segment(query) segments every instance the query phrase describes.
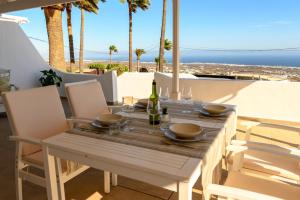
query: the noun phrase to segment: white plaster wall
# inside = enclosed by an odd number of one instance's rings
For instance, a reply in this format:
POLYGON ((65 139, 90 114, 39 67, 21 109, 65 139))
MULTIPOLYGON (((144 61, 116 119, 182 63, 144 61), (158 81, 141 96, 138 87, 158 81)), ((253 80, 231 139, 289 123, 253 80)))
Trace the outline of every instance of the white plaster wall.
MULTIPOLYGON (((41 71, 46 69, 50 69, 50 66, 47 64, 18 24, 14 22, 0 21, 0 68, 9 69, 11 70, 11 77, 10 82, 16 86, 21 89, 40 87, 39 79, 41 75, 41 71)), ((65 83, 82 81, 86 80, 95 79, 99 80, 102 85, 105 96, 108 102, 117 102, 117 91, 116 87, 117 79, 116 72, 111 72, 101 76, 94 75, 88 74, 79 74, 67 73, 56 70, 63 80, 63 84, 59 89, 61 96, 65 96, 65 92, 63 87, 65 83)))
POLYGON ((127 96, 132 96, 136 98, 147 98, 150 96, 152 88, 152 82, 154 78, 154 73, 146 73, 130 72, 126 72, 117 78, 117 89, 118 101, 122 103, 122 97, 127 96))
MULTIPOLYGON (((239 116, 257 117, 264 118, 300 122, 300 82, 263 81, 250 81, 236 80, 214 79, 194 79, 180 78, 180 88, 188 86, 192 87, 193 99, 209 102, 233 104, 238 105, 238 112, 239 116)), ((155 78, 159 86, 166 87, 170 87, 171 81, 171 77, 163 74, 156 73, 155 78)))
POLYGON ((39 82, 38 80, 40 76, 40 71, 49 68, 48 64, 44 61, 31 42, 17 23, 4 21, 0 21, 0 68, 11 69, 11 83, 14 84, 21 89, 30 88, 39 86, 39 82))

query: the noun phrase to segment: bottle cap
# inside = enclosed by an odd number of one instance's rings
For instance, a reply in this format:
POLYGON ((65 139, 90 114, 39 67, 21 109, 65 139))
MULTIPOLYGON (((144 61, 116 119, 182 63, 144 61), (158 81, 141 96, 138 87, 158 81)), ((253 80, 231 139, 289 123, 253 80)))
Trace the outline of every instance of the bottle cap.
POLYGON ((156 85, 156 81, 154 79, 152 83, 154 85, 156 85))

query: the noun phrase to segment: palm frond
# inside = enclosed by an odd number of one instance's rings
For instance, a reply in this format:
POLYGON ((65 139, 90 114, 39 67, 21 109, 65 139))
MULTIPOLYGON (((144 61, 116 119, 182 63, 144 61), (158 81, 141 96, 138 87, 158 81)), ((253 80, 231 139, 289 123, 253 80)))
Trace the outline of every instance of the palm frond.
MULTIPOLYGON (((92 12, 96 14, 98 13, 99 8, 98 6, 99 0, 81 0, 83 1, 74 2, 73 5, 81 9, 83 9, 88 12, 92 12)), ((99 1, 103 3, 107 1, 105 0, 101 0, 99 1)))

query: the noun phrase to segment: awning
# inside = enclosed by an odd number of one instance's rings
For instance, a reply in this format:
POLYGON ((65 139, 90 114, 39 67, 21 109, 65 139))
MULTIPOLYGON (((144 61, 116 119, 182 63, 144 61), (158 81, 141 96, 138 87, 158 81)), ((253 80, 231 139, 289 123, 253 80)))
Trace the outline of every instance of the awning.
POLYGON ((0 0, 0 13, 4 13, 21 10, 29 9, 39 7, 41 7, 53 5, 63 3, 75 1, 76 0, 0 0))

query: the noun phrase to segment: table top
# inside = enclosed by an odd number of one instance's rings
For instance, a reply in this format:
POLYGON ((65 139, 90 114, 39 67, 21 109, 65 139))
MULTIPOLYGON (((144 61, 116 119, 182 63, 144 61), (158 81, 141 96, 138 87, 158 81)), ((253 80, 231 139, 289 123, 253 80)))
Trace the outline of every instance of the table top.
POLYGON ((50 148, 66 151, 86 157, 113 163, 120 166, 132 168, 133 169, 146 171, 150 173, 159 174, 179 180, 185 180, 190 177, 198 166, 200 170, 201 160, 184 156, 169 153, 123 144, 102 140, 92 138, 84 136, 66 133, 64 133, 48 138, 42 143, 50 148))
MULTIPOLYGON (((207 130, 214 130, 209 142, 198 143, 198 146, 187 147, 171 143, 155 142, 165 138, 163 137, 158 140, 155 137, 151 138, 151 145, 154 140, 154 147, 139 145, 140 141, 138 140, 134 141, 133 138, 137 136, 138 131, 134 131, 134 133, 125 133, 123 137, 113 136, 111 138, 106 134, 96 134, 89 132, 90 135, 84 135, 88 132, 82 133, 64 133, 48 138, 43 141, 43 144, 50 148, 57 149, 101 161, 105 161, 119 166, 128 167, 132 169, 140 170, 164 176, 178 180, 187 180, 195 173, 201 173, 194 169, 199 169, 202 164, 202 158, 218 136, 218 133, 224 133, 224 129, 229 117, 233 115, 233 111, 226 117, 218 119, 214 118, 210 122, 209 118, 200 117, 198 118, 192 114, 185 117, 178 113, 176 114, 175 104, 170 110, 175 109, 173 121, 180 121, 197 123, 207 128, 207 130)), ((138 121, 144 121, 143 116, 147 118, 147 115, 140 113, 133 113, 135 119, 139 114, 138 121)), ((176 109, 182 109, 180 106, 176 109)))

